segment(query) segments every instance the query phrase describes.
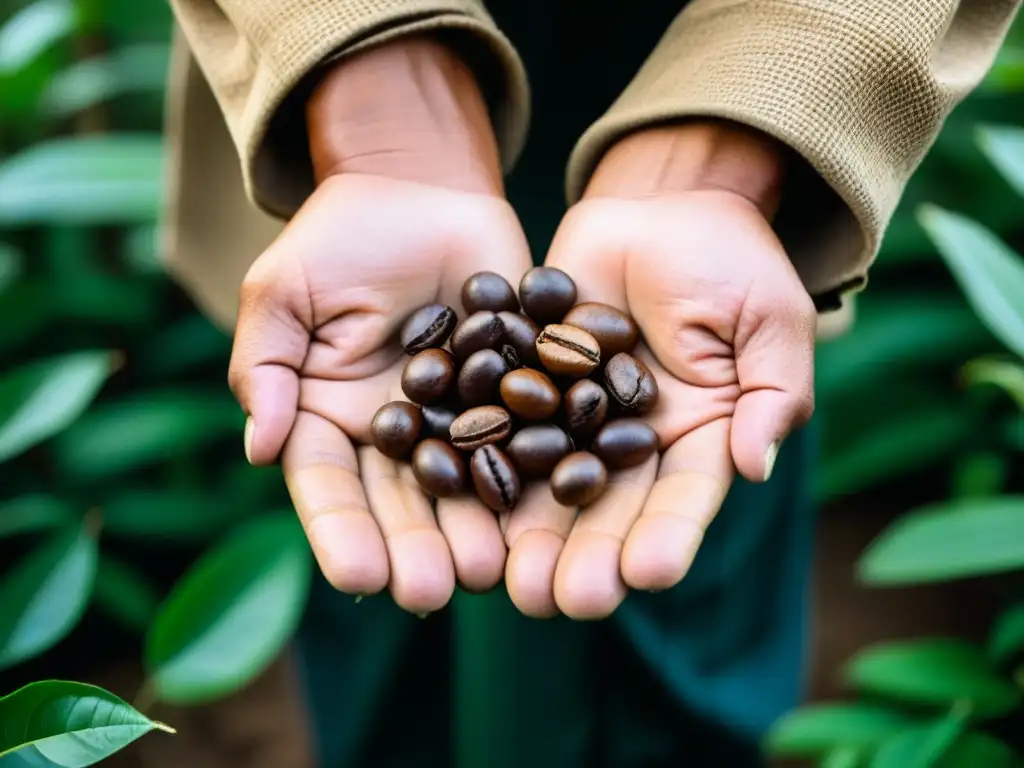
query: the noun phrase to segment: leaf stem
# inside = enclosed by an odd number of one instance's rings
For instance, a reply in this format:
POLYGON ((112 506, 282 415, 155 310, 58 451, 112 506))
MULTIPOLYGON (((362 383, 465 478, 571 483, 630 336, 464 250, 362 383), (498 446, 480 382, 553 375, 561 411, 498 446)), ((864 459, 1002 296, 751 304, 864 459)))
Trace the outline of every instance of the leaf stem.
POLYGON ((155 729, 172 735, 176 735, 178 730, 164 723, 157 721, 151 721, 151 722, 155 729))

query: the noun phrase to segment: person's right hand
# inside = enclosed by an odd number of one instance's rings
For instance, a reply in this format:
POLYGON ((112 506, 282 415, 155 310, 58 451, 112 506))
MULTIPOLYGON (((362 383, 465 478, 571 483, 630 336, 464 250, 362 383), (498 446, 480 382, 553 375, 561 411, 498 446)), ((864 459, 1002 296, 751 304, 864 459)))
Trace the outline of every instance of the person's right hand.
MULTIPOLYGON (((355 58, 342 82, 341 103, 329 92, 311 105, 310 132, 320 183, 278 239, 254 263, 243 284, 228 382, 249 418, 245 449, 251 462, 261 466, 281 459, 289 490, 322 572, 337 589, 354 595, 374 594, 388 586, 397 604, 415 614, 438 610, 449 601, 457 580, 469 590, 488 590, 501 580, 507 551, 495 515, 471 497, 438 500, 435 512, 407 465, 384 458, 370 443, 369 427, 376 410, 388 400, 405 399, 398 383, 406 359, 396 337, 407 316, 424 305, 440 301, 462 313, 460 287, 471 274, 484 270, 497 272, 515 286, 530 264, 528 247, 515 214, 502 195, 493 137, 450 147, 458 132, 437 125, 436 138, 446 145, 426 154, 420 147, 392 152, 354 152, 330 159, 332 145, 360 136, 359 128, 340 130, 347 98, 358 102, 360 74, 379 79, 395 61, 409 63, 409 48, 391 46, 355 58)), ((428 45, 412 53, 419 79, 438 50, 428 45)), ((470 118, 487 120, 483 105, 470 98, 470 118)), ((441 80, 461 77, 458 71, 445 71, 441 80)))

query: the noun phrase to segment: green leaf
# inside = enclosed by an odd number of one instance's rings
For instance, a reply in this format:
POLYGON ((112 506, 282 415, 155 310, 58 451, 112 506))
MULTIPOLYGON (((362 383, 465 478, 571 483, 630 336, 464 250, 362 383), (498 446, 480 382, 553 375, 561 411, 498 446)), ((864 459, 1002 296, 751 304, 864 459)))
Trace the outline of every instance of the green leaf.
POLYGON ((985 734, 971 731, 960 736, 936 762, 921 762, 921 756, 926 754, 935 734, 934 725, 920 727, 900 734, 883 744, 875 754, 870 764, 870 768, 953 768, 1009 768, 1014 765, 1014 753, 1003 743, 985 734))
POLYGON ((1024 196, 1024 129, 1018 127, 989 125, 978 127, 977 132, 978 144, 996 168, 1008 182, 1020 195, 1024 196))
POLYGON ((804 706, 789 713, 774 724, 767 737, 766 746, 770 754, 779 756, 808 757, 822 756, 837 748, 846 746, 861 749, 872 749, 886 739, 915 723, 911 718, 893 708, 863 703, 824 702, 804 706))
POLYGON ((1005 495, 1000 497, 952 500, 926 506, 901 516, 877 537, 867 548, 858 565, 860 580, 875 586, 887 586, 929 583, 994 574, 1024 568, 1024 496, 1005 495))
POLYGON ((20 534, 49 530, 73 522, 75 517, 73 508, 67 503, 55 497, 38 494, 20 497, 0 503, 0 538, 20 534))
POLYGON ((1019 693, 1012 682, 1000 676, 981 649, 966 642, 950 639, 922 639, 878 644, 861 650, 847 663, 846 678, 857 689, 866 693, 917 704, 947 707, 959 702, 968 702, 980 717, 1000 716, 1013 710, 1019 704, 1019 693))
POLYGON ((996 620, 991 631, 988 644, 988 651, 990 656, 999 663, 1007 663, 1024 651, 1024 603, 1018 603, 1005 610, 996 620))
POLYGON ((12 16, 0 30, 0 77, 12 75, 26 66, 51 45, 68 36, 75 27, 76 15, 73 3, 68 0, 38 0, 12 16))
POLYGON ((981 87, 981 91, 996 94, 1012 94, 1024 91, 1024 48, 1017 47, 1012 45, 1004 45, 1000 51, 994 64, 990 70, 981 87))
POLYGON ((58 433, 79 417, 96 396, 117 360, 108 351, 85 351, 32 362, 5 374, 0 380, 0 462, 11 458, 58 433))
POLYGON ((840 747, 830 752, 821 760, 819 764, 821 768, 857 768, 862 765, 862 754, 858 749, 850 747, 840 747))
POLYGON ((231 337, 214 326, 202 315, 195 313, 182 320, 163 329, 152 338, 146 349, 141 350, 136 362, 148 375, 159 377, 180 374, 206 365, 215 364, 226 370, 231 348, 231 337))
POLYGON ((131 46, 111 52, 107 57, 82 60, 74 63, 68 68, 53 77, 42 97, 42 105, 51 117, 64 117, 128 93, 160 91, 164 88, 168 68, 169 48, 165 45, 144 44, 131 46))
POLYGON ((1005 454, 980 450, 967 453, 958 460, 953 473, 950 494, 953 499, 984 498, 997 495, 1005 489, 1010 473, 1009 459, 1005 454))
POLYGON ((156 218, 162 193, 163 161, 162 141, 159 135, 139 134, 106 134, 55 139, 34 145, 0 164, 0 225, 33 225, 54 223, 109 224, 148 222, 156 218))
POLYGON ((196 542, 207 541, 212 535, 221 533, 230 525, 250 515, 252 510, 236 503, 232 500, 201 486, 201 488, 176 490, 171 489, 131 488, 117 491, 102 504, 104 519, 104 530, 109 535, 165 541, 196 542))
POLYGON ((236 531, 223 544, 206 553, 179 582, 155 620, 146 639, 145 660, 156 696, 165 702, 182 705, 204 703, 235 692, 263 672, 291 638, 305 609, 312 573, 309 548, 294 515, 286 514, 254 520, 236 531))
POLYGON ((82 768, 96 764, 153 730, 175 733, 171 727, 147 718, 118 697, 100 688, 80 683, 61 681, 45 681, 30 684, 0 699, 0 756, 13 754, 24 755, 33 763, 32 757, 37 757, 59 768, 82 768))
POLYGON ((1000 340, 1019 355, 1024 356, 1024 260, 1007 246, 992 232, 977 222, 934 206, 927 205, 920 208, 918 218, 930 235, 978 316, 1000 340))
POLYGON ((205 392, 164 391, 144 393, 94 408, 53 442, 54 461, 61 473, 68 477, 89 480, 99 479, 196 451, 229 436, 241 436, 245 417, 231 397, 205 392))
POLYGON ((969 385, 976 386, 983 384, 993 385, 1001 388, 1014 399, 1020 408, 1024 411, 1024 365, 1006 360, 991 358, 981 358, 967 363, 963 369, 964 378, 969 385))
POLYGON ((144 634, 157 611, 161 597, 143 574, 133 567, 105 553, 99 561, 96 577, 93 598, 96 606, 127 629, 144 634))
POLYGON ((22 271, 22 257, 20 252, 12 246, 6 243, 0 242, 0 296, 11 287, 20 276, 22 271))
POLYGON ((96 540, 88 520, 84 525, 59 534, 29 554, 0 580, 0 670, 47 651, 65 637, 77 624, 84 613, 92 590, 98 552, 96 540))

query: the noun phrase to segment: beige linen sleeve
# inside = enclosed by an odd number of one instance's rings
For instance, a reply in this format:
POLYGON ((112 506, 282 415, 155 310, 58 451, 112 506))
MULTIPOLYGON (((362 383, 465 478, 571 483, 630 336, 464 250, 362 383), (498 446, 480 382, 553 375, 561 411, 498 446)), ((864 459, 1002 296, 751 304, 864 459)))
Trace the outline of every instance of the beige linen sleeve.
POLYGON ((725 118, 756 127, 776 137, 803 159, 791 175, 776 226, 802 278, 821 310, 839 307, 841 293, 860 287, 907 181, 934 140, 949 112, 978 84, 988 70, 1020 4, 1018 0, 693 0, 677 18, 620 99, 579 140, 568 167, 567 190, 571 202, 579 198, 593 169, 608 147, 627 132, 655 123, 697 116, 725 118))
POLYGON ((524 142, 529 117, 527 81, 521 61, 507 38, 499 31, 480 0, 170 0, 177 20, 223 114, 239 157, 247 195, 268 214, 282 218, 290 217, 312 190, 313 182, 305 132, 304 103, 324 62, 401 35, 432 30, 457 46, 490 99, 491 114, 506 169, 512 165, 524 142))

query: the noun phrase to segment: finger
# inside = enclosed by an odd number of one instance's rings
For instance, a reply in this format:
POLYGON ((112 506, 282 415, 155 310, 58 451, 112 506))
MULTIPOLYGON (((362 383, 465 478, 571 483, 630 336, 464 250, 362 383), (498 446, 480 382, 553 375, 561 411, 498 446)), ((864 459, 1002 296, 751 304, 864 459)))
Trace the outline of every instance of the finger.
POLYGON ((389 579, 389 564, 383 536, 372 516, 359 478, 356 453, 348 437, 330 422, 314 414, 300 412, 282 455, 283 470, 290 494, 320 568, 327 579, 336 589, 351 594, 365 595, 377 593, 386 587, 389 579))
POLYGON ((469 497, 458 497, 437 500, 437 518, 440 529, 448 543, 459 583, 469 592, 485 592, 495 587, 501 579, 505 568, 507 549, 496 516, 479 501, 469 497))
POLYGON ((245 447, 248 460, 255 465, 267 465, 277 460, 295 420, 299 393, 299 372, 308 349, 311 320, 298 305, 297 296, 308 294, 300 279, 291 280, 287 275, 269 274, 267 264, 273 263, 266 257, 261 257, 250 271, 242 287, 228 378, 229 386, 248 417, 245 432, 245 447))
POLYGON ((560 505, 553 497, 549 483, 539 482, 527 487, 518 505, 508 520, 505 538, 509 551, 505 572, 506 587, 513 604, 525 615, 536 618, 549 618, 559 614, 554 594, 554 581, 557 564, 576 515, 576 509, 560 505))
POLYGON ((437 611, 446 605, 454 592, 455 574, 451 552, 439 528, 429 501, 415 480, 410 466, 387 458, 370 446, 359 450, 360 470, 370 509, 384 537, 390 568, 390 591, 396 603, 408 611, 419 614, 437 611))
POLYGON ((557 564, 554 589, 556 603, 561 612, 573 619, 601 619, 613 613, 627 594, 627 586, 622 577, 621 566, 623 547, 629 532, 639 516, 657 475, 658 457, 653 456, 641 466, 610 474, 608 487, 598 501, 581 511, 573 526, 557 564))
POLYGON ((796 282, 777 291, 761 285, 753 287, 740 318, 735 345, 737 372, 741 394, 735 408, 731 438, 732 454, 737 470, 750 481, 762 482, 770 477, 781 440, 794 429, 806 423, 814 409, 813 365, 816 318, 813 302, 796 282))
POLYGON ((626 539, 622 554, 621 566, 623 579, 632 588, 653 591, 668 589, 680 582, 690 567, 706 530, 722 505, 734 475, 729 446, 729 419, 723 417, 698 428, 681 438, 663 454, 657 477, 640 515, 626 539))

